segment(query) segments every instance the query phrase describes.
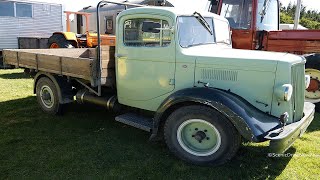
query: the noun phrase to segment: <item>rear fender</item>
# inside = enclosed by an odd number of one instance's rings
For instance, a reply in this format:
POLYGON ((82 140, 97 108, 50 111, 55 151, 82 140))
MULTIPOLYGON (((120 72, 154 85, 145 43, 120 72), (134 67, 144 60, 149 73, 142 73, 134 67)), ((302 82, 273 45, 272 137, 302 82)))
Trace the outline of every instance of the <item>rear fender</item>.
POLYGON ((72 96, 71 98, 69 93, 63 93, 62 90, 65 86, 66 84, 65 80, 61 77, 52 75, 52 74, 44 72, 39 72, 35 75, 34 80, 33 93, 36 94, 36 87, 37 83, 40 78, 45 77, 49 78, 54 84, 57 88, 59 99, 60 104, 66 104, 74 101, 73 100, 72 96))

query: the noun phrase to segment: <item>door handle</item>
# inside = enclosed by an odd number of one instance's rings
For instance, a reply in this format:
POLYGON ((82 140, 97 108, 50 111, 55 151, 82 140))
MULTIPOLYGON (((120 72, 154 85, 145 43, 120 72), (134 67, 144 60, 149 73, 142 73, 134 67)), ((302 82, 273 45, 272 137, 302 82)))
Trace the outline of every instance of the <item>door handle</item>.
POLYGON ((250 32, 249 31, 245 31, 245 32, 242 33, 244 34, 249 34, 250 32))

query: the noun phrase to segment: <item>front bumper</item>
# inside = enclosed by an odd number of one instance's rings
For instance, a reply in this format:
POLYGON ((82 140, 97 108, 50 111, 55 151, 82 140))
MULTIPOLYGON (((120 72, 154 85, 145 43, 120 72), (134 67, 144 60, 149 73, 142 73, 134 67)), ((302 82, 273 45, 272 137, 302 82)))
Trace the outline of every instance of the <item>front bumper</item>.
POLYGON ((281 133, 281 128, 270 131, 265 137, 266 139, 270 140, 270 144, 269 146, 271 150, 272 153, 283 153, 292 146, 292 145, 297 138, 301 137, 308 127, 314 118, 315 109, 315 105, 311 103, 305 101, 304 106, 304 117, 299 121, 290 124, 285 126, 282 132, 281 133))

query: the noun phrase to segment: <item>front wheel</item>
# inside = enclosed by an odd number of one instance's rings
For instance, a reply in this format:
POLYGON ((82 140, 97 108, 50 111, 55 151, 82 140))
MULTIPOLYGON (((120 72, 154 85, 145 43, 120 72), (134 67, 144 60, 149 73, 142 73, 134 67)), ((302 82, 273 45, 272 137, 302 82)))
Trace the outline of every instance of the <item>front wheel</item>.
POLYGON ((59 99, 57 87, 55 85, 50 79, 46 77, 41 77, 37 82, 36 86, 36 90, 37 100, 42 110, 47 113, 52 114, 61 114, 62 112, 62 104, 60 104, 59 99))
POLYGON ((241 136, 230 121, 220 113, 213 109, 208 107, 197 105, 183 107, 173 112, 166 121, 164 129, 164 135, 166 143, 171 152, 181 159, 193 164, 200 165, 219 165, 224 163, 231 159, 237 153, 241 140, 241 136))

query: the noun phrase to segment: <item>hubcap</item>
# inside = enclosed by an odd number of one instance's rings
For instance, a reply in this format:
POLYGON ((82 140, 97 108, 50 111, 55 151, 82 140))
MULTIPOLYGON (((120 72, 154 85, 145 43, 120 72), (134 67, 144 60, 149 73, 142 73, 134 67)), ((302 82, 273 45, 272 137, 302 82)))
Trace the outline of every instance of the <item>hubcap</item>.
POLYGON ((50 48, 59 48, 59 45, 56 43, 52 43, 50 46, 50 48))
POLYGON ((186 151, 191 154, 197 156, 208 156, 213 154, 220 148, 221 144, 221 137, 219 131, 210 123, 204 120, 198 119, 189 119, 191 120, 187 120, 181 124, 178 128, 177 134, 177 138, 180 146, 186 151))
POLYGON ((309 87, 306 89, 305 94, 306 98, 311 99, 319 99, 320 97, 320 93, 319 89, 320 83, 320 71, 315 69, 306 69, 306 74, 311 76, 309 77, 311 78, 309 87))
POLYGON ((48 108, 52 108, 54 104, 54 99, 53 92, 50 87, 45 85, 44 87, 43 85, 40 91, 40 98, 42 102, 43 105, 48 108))

